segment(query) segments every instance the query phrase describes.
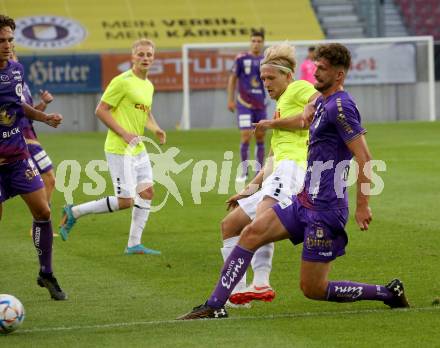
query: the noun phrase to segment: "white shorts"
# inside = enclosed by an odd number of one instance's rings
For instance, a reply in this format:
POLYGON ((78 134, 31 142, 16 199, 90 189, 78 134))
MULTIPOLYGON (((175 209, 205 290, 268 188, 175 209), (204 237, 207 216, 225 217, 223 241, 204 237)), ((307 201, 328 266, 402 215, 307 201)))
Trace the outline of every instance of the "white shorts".
POLYGON ((258 204, 267 196, 271 197, 278 201, 281 201, 298 193, 302 189, 305 175, 305 170, 292 160, 282 160, 273 172, 263 181, 261 189, 252 195, 248 197, 238 200, 238 203, 243 210, 249 217, 251 220, 255 219, 257 207, 258 204))
POLYGON ((149 186, 153 185, 153 175, 150 160, 148 155, 145 151, 134 156, 109 153, 105 152, 109 169, 113 184, 116 197, 125 198, 134 198, 136 194, 145 190, 149 186))

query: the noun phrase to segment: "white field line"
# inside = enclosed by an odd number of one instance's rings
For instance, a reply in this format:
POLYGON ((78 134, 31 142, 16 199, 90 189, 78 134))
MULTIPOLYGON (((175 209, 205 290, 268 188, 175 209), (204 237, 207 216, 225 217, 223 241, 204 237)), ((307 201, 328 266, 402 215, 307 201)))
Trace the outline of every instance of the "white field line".
MULTIPOLYGON (((116 328, 136 326, 154 326, 170 324, 179 324, 191 322, 206 322, 206 320, 190 320, 186 321, 178 320, 159 320, 155 321, 144 321, 124 322, 107 324, 85 325, 53 327, 35 328, 19 330, 19 333, 53 332, 59 331, 86 330, 101 329, 116 328)), ((293 313, 276 314, 272 315, 256 316, 244 316, 230 317, 222 320, 242 321, 257 320, 268 320, 288 318, 301 318, 318 317, 365 314, 376 313, 391 313, 389 308, 382 309, 366 309, 360 310, 338 311, 315 312, 293 313)), ((440 310, 440 306, 432 306, 428 307, 423 307, 407 309, 394 309, 393 312, 427 312, 440 310)))

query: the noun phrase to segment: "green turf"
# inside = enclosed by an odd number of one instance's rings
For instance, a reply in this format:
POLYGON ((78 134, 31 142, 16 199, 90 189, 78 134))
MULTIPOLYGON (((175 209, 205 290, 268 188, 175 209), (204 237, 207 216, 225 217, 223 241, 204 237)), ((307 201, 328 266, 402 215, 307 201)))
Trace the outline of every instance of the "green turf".
MULTIPOLYGON (((341 304, 309 301, 303 297, 297 285, 301 247, 293 248, 287 240, 276 245, 271 283, 278 293, 272 304, 256 303, 251 310, 230 310, 231 320, 180 322, 172 320, 205 300, 215 283, 221 266, 219 224, 225 213, 224 201, 229 195, 217 193, 218 181, 213 191, 201 194, 201 205, 193 204, 190 187, 194 163, 178 175, 172 175, 182 195, 184 205, 180 206, 172 196, 160 212, 152 214, 144 235, 145 245, 162 251, 162 256, 123 256, 128 234, 130 211, 124 211, 109 215, 88 216, 79 221, 67 242, 55 239, 54 264, 57 277, 70 298, 65 302, 51 302, 46 291, 36 286, 37 261, 29 234, 31 217, 19 197, 9 201, 3 206, 3 219, 0 223, 0 241, 1 261, 0 292, 12 294, 22 300, 27 312, 24 324, 16 333, 0 337, 0 347, 106 346, 111 347, 209 347, 213 346, 264 347, 357 347, 412 346, 435 347, 440 345, 440 306, 431 306, 432 300, 440 295, 438 206, 440 181, 440 123, 369 124, 368 141, 374 158, 385 160, 388 171, 380 174, 386 184, 382 195, 372 198, 373 222, 368 232, 360 232, 355 226, 351 217, 348 228, 350 239, 346 255, 334 263, 331 278, 384 284, 396 276, 404 280, 413 309, 406 311, 390 310, 380 302, 341 304)), ((234 130, 212 130, 208 131, 169 132, 167 148, 176 145, 181 151, 175 161, 182 163, 189 159, 199 160, 215 160, 220 167, 224 151, 232 149, 237 157, 238 133, 234 130)), ((77 159, 83 168, 90 159, 103 159, 103 133, 40 135, 45 147, 56 164, 65 159, 77 159)), ((58 191, 53 200, 54 224, 58 224, 60 208, 65 198, 58 191)), ((92 181, 83 175, 80 188, 74 192, 75 203, 93 199, 82 194, 82 184, 92 181)), ((157 198, 164 198, 164 191, 156 184, 157 198)), ((232 194, 234 183, 232 179, 229 187, 232 194)), ((109 184, 106 193, 113 192, 109 184)))

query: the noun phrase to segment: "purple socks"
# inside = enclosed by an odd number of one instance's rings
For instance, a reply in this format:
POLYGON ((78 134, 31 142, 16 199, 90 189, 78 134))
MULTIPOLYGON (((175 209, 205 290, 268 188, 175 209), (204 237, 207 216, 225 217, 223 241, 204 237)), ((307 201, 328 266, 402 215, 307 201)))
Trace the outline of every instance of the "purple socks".
POLYGON ((384 286, 359 283, 348 281, 333 281, 329 282, 327 290, 327 301, 336 302, 351 302, 363 300, 373 300, 382 301, 391 299, 393 296, 391 292, 384 286))
POLYGON ((42 273, 52 273, 52 252, 53 234, 51 221, 33 221, 32 234, 34 245, 36 249, 39 260, 40 265, 40 269, 42 273))
POLYGON ((245 249, 238 245, 237 245, 226 260, 223 267, 220 278, 214 291, 211 295, 207 302, 208 305, 213 308, 220 308, 225 304, 236 285, 245 273, 252 259, 254 252, 245 249))
MULTIPOLYGON (((249 143, 241 143, 240 146, 240 151, 242 166, 242 175, 247 177, 248 171, 249 148, 249 143)), ((255 158, 256 160, 259 164, 259 168, 257 168, 256 172, 257 172, 263 167, 265 154, 265 146, 264 142, 258 143, 257 141, 255 149, 255 158)))
POLYGON ((242 176, 247 176, 248 167, 248 163, 247 163, 249 156, 249 143, 241 143, 240 146, 240 150, 242 166, 242 176))
POLYGON ((255 157, 260 166, 260 169, 263 168, 265 152, 265 146, 264 142, 260 143, 257 142, 256 145, 256 153, 255 157))

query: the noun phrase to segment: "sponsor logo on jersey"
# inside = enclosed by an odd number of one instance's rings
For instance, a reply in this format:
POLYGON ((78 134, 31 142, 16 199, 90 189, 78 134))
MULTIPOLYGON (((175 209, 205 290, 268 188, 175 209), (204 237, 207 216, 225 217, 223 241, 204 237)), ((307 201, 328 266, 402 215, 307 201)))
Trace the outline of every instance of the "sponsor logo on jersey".
POLYGON ((0 125, 10 127, 14 124, 16 119, 16 115, 9 115, 7 111, 7 109, 9 105, 5 104, 6 105, 2 105, 0 109, 0 125))
POLYGON ((150 109, 148 106, 143 104, 137 103, 136 105, 135 103, 135 108, 147 113, 149 113, 150 109))

